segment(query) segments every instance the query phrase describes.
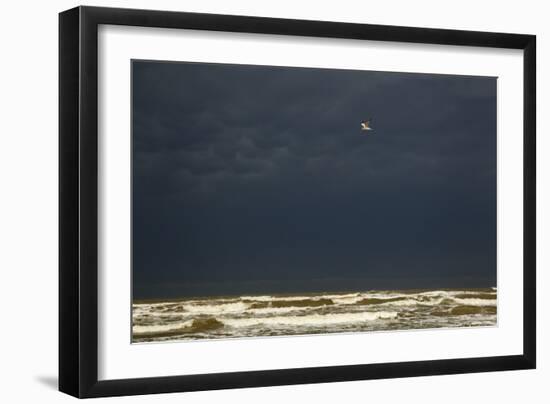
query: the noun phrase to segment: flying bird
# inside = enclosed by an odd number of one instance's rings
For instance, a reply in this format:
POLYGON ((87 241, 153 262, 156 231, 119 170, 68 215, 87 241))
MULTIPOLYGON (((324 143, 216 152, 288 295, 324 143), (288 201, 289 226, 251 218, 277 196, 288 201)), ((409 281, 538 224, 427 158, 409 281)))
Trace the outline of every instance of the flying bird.
POLYGON ((361 130, 367 131, 372 130, 373 130, 370 126, 372 119, 367 119, 369 120, 362 121, 361 124, 361 130))

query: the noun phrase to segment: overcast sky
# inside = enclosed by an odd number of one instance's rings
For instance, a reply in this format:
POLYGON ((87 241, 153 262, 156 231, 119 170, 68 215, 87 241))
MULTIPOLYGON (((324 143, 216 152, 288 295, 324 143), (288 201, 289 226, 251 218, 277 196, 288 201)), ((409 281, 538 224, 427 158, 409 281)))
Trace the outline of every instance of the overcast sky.
POLYGON ((133 61, 133 276, 134 298, 196 295, 431 287, 496 286, 496 78, 217 64, 133 61), (372 132, 360 131, 360 121, 372 117, 372 132))

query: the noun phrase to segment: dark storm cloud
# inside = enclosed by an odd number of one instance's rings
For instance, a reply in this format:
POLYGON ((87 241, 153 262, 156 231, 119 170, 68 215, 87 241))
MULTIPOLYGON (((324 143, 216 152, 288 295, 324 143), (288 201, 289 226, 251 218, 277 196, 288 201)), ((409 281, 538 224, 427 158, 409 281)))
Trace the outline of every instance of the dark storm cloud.
MULTIPOLYGON (((149 288, 162 295, 162 284, 170 284, 171 295, 179 284, 181 294, 189 293, 189 285, 230 281, 226 293, 232 293, 231 283, 280 282, 286 278, 290 284, 316 279, 357 279, 376 288, 376 279, 397 279, 404 288, 422 281, 452 286, 461 283, 495 283, 496 239, 496 78, 250 66, 133 61, 133 225, 134 277, 137 294, 149 288), (372 117, 374 130, 366 135, 359 130, 361 120, 372 117)), ((198 286, 195 295, 210 289, 198 286)))

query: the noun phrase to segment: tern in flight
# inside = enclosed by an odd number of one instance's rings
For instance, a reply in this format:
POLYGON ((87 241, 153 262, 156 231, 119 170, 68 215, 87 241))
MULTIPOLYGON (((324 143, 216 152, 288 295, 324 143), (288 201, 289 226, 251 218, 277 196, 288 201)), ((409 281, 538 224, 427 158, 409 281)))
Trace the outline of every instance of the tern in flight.
POLYGON ((368 118, 370 119, 361 122, 361 130, 368 131, 373 130, 370 126, 372 119, 368 118))

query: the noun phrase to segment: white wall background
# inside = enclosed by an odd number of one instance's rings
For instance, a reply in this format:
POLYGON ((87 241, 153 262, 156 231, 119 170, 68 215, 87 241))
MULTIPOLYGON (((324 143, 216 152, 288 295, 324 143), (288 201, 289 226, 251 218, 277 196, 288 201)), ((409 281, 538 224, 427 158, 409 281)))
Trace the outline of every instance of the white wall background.
MULTIPOLYGON (((0 74, 0 252, 0 398, 5 403, 31 402, 54 403, 68 402, 71 398, 56 391, 57 377, 57 29, 57 13, 80 4, 73 1, 42 2, 28 1, 3 3, 0 30, 1 51, 0 74)), ((545 158, 550 151, 550 144, 545 135, 550 130, 550 120, 545 113, 550 107, 550 77, 544 73, 550 71, 550 26, 548 22, 549 9, 543 1, 527 0, 516 2, 464 0, 449 2, 435 0, 371 1, 334 1, 330 2, 295 0, 291 2, 247 0, 127 1, 113 0, 109 1, 89 1, 87 5, 160 9, 413 26, 526 33, 538 35, 538 298, 538 370, 324 384, 118 398, 109 401, 133 403, 176 402, 198 403, 225 402, 256 403, 305 402, 330 403, 337 401, 430 403, 499 402, 548 402, 550 395, 546 385, 550 379, 550 323, 547 312, 550 305, 550 278, 546 270, 550 262, 550 231, 549 212, 543 208, 550 203, 550 159, 545 158)))

